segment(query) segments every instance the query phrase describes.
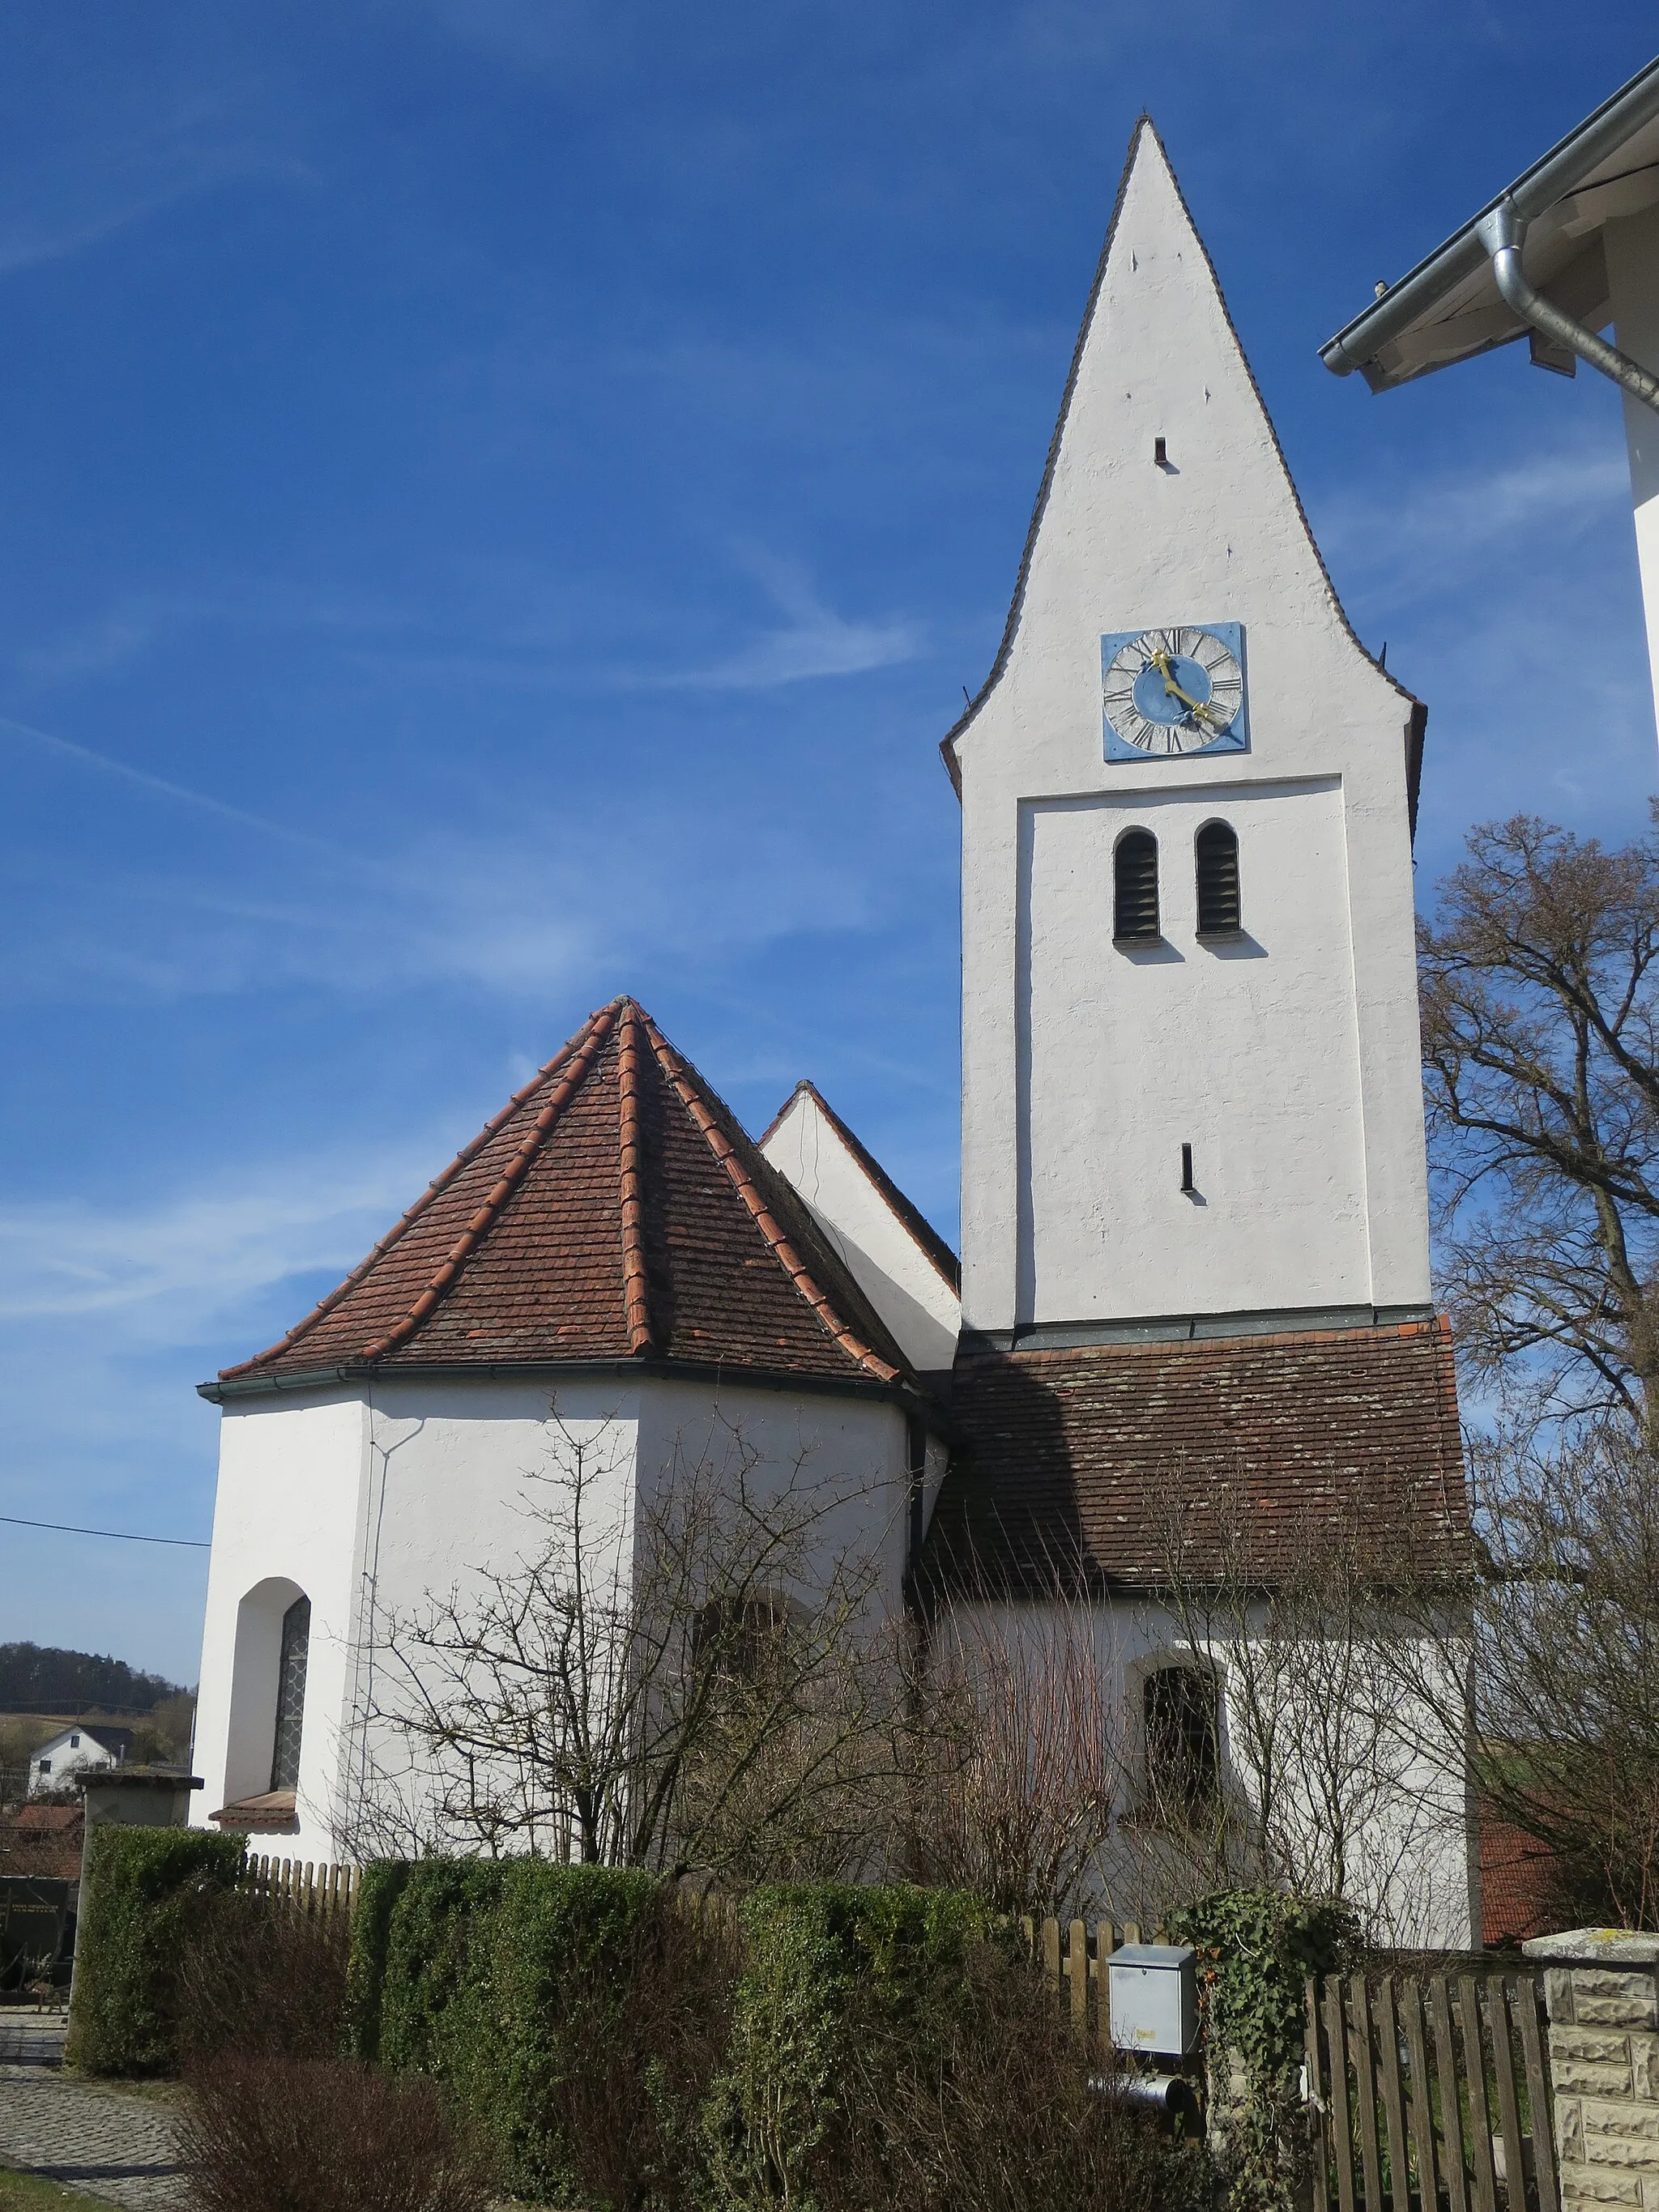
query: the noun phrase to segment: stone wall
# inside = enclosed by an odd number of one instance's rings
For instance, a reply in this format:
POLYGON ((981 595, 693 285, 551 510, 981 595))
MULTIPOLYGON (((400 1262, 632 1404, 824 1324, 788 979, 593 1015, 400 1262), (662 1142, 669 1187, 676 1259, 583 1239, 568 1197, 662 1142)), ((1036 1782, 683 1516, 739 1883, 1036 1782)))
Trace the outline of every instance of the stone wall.
POLYGON ((1659 2212, 1659 1939, 1613 1929, 1582 1929, 1528 1942, 1524 1952, 1545 1965, 1550 2061, 1563 2206, 1626 2205, 1659 2212))

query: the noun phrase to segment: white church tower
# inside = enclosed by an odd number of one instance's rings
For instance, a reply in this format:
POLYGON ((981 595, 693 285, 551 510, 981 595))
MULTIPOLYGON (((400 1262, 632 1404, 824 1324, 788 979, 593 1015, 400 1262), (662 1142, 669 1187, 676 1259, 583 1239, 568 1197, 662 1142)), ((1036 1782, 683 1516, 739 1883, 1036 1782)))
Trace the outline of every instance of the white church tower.
POLYGON ((1338 604, 1203 246, 1152 124, 1139 125, 1079 339, 996 665, 944 747, 963 802, 963 1304, 964 1348, 1417 1322, 1431 1314, 1413 950, 1411 839, 1425 712, 1358 642, 1338 604))

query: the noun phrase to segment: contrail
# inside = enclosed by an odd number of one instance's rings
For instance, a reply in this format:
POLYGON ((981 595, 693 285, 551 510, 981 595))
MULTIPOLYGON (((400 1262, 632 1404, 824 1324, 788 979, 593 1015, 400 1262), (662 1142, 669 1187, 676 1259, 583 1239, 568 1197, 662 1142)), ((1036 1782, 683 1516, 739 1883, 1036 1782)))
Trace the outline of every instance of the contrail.
POLYGON ((0 714, 0 728, 60 757, 97 769, 158 794, 285 842, 357 866, 354 856, 333 844, 252 814, 215 798, 155 775, 87 747, 0 714))

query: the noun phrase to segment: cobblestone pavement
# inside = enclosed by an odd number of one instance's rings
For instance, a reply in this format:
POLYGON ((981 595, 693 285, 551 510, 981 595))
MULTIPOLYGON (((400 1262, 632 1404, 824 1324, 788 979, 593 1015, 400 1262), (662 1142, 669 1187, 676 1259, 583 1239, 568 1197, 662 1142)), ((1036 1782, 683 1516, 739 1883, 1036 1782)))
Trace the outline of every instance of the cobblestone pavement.
POLYGON ((162 2106, 129 2094, 64 2079, 60 2071, 64 2031, 61 2017, 0 2008, 0 2166, 65 2184, 131 2212, 179 2212, 186 2201, 178 2177, 172 2118, 162 2106))

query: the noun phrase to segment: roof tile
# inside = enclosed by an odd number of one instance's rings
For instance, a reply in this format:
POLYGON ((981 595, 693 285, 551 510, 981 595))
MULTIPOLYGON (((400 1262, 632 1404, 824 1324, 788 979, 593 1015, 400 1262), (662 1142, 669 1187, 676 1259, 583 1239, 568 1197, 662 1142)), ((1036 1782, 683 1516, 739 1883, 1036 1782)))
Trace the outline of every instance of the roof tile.
POLYGON ((1195 1571, 1224 1555, 1223 1492, 1247 1501, 1253 1556, 1268 1571, 1290 1565, 1322 1531, 1361 1544, 1382 1560, 1431 1541, 1449 1540, 1462 1558, 1468 1526, 1449 1332, 1443 1321, 1394 1327, 985 1354, 958 1358, 951 1406, 961 1437, 930 1527, 923 1567, 945 1586, 1036 1590, 1064 1578, 1098 1587, 1154 1588, 1167 1579, 1164 1522, 1173 1484, 1182 1483, 1182 1553, 1195 1571))
POLYGON ((599 1010, 556 1057, 495 1116, 343 1283, 276 1346, 221 1376, 246 1382, 359 1364, 396 1372, 431 1365, 657 1357, 884 1383, 910 1379, 896 1346, 789 1186, 761 1156, 734 1116, 631 999, 599 1010))

